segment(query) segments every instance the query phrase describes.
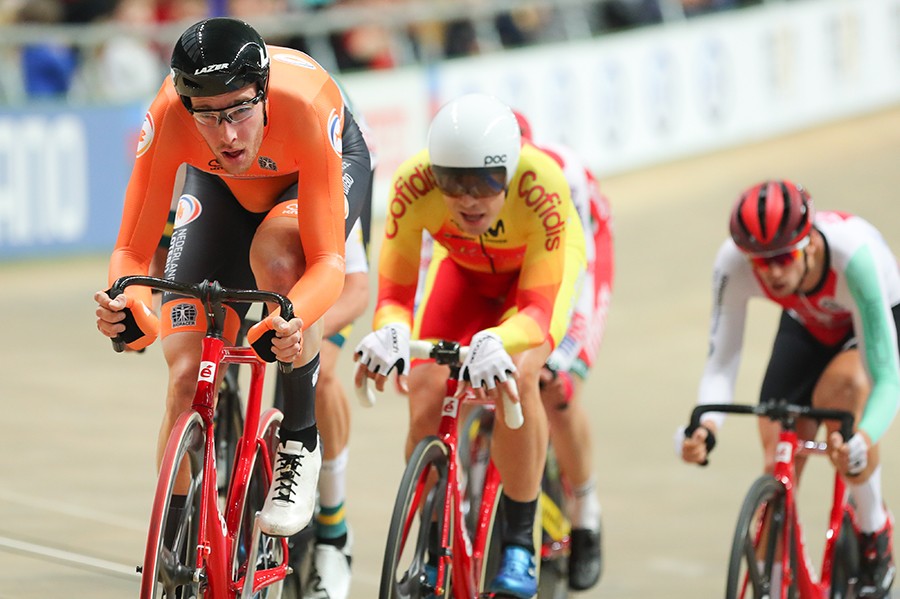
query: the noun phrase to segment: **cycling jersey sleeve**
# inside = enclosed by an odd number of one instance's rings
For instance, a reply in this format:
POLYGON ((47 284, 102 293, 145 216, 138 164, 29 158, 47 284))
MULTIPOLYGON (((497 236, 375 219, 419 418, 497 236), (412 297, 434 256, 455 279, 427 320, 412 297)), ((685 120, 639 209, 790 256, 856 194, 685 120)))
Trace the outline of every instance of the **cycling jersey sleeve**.
POLYGON ((296 107, 293 118, 284 125, 292 127, 287 133, 295 140, 299 162, 298 201, 298 224, 303 252, 306 262, 305 271, 287 295, 294 305, 295 315, 303 320, 304 330, 318 320, 339 298, 344 282, 345 260, 345 200, 343 191, 341 146, 339 133, 342 129, 342 120, 345 114, 339 88, 329 76, 311 102, 296 107))
MULTIPOLYGON (((167 221, 177 169, 181 163, 181 155, 173 145, 171 138, 176 137, 165 132, 179 126, 177 114, 173 113, 173 104, 165 95, 165 83, 146 114, 139 138, 135 163, 126 189, 122 219, 116 244, 110 260, 108 275, 110 284, 123 275, 148 274, 150 262, 162 236, 167 221)), ((150 289, 143 287, 131 287, 127 294, 141 300, 148 306, 152 305, 150 289)))
POLYGON ((893 421, 900 403, 900 361, 898 357, 897 334, 890 303, 887 298, 877 264, 868 245, 864 245, 851 257, 846 270, 847 284, 855 303, 854 318, 857 322, 857 330, 862 332, 861 350, 872 380, 872 389, 858 428, 865 431, 874 444, 878 441, 893 421))
MULTIPOLYGON (((722 245, 717 255, 713 279, 713 299, 709 335, 709 345, 707 358, 699 386, 698 404, 731 403, 741 358, 743 338, 747 312, 747 303, 750 297, 758 294, 753 291, 758 288, 749 265, 730 240, 722 245)), ((709 413, 705 416, 711 419, 720 427, 725 416, 720 413, 709 413)))

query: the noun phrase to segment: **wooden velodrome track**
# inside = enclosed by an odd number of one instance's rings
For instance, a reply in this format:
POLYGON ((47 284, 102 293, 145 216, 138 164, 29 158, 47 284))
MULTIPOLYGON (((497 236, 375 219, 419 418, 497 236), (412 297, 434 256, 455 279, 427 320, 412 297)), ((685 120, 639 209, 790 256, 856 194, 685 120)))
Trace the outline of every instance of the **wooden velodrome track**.
MULTIPOLYGON (((726 232, 729 206, 740 188, 766 177, 788 177, 807 185, 821 208, 840 208, 864 215, 877 225, 900 253, 900 108, 787 137, 602 180, 616 217, 616 281, 606 339, 585 397, 596 436, 594 452, 604 512, 606 564, 601 585, 582 596, 602 598, 709 598, 722 596, 727 554, 740 500, 761 467, 754 422, 735 417, 728 421, 709 468, 688 467, 673 456, 672 433, 688 416, 704 359, 710 301, 711 261, 726 232)), ((95 329, 91 294, 105 284, 105 256, 0 264, 0 309, 5 337, 0 347, 0 448, 0 599, 91 597, 95 599, 135 597, 138 586, 134 568, 142 559, 144 534, 155 483, 153 454, 165 383, 165 369, 158 343, 143 355, 117 355, 95 329)), ((387 393, 374 409, 363 409, 352 400, 354 418, 349 471, 348 513, 355 532, 353 598, 376 597, 386 528, 401 467, 406 411, 403 399, 387 393)), ((745 358, 738 384, 738 400, 753 401, 778 313, 763 303, 752 306, 745 358)), ((809 543, 819 548, 829 470, 821 461, 811 464, 801 493, 809 543)), ((900 511, 900 426, 895 425, 883 442, 885 496, 889 505, 900 511)), ((349 351, 339 365, 346 379, 350 375, 349 351)), ((349 341, 352 348, 368 324, 368 316, 349 341)))

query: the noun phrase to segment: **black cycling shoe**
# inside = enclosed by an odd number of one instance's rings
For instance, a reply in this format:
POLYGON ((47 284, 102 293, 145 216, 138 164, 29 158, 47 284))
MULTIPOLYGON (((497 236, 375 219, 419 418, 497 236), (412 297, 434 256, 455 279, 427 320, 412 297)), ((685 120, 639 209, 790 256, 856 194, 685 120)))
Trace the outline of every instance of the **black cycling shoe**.
POLYGON ((571 551, 569 559, 569 589, 580 591, 592 588, 599 581, 602 571, 601 530, 595 531, 587 529, 573 529, 571 535, 571 551))
POLYGON ((888 596, 895 574, 895 567, 892 556, 892 523, 890 518, 881 531, 873 533, 859 533, 860 555, 860 569, 857 595, 858 599, 882 599, 888 596))

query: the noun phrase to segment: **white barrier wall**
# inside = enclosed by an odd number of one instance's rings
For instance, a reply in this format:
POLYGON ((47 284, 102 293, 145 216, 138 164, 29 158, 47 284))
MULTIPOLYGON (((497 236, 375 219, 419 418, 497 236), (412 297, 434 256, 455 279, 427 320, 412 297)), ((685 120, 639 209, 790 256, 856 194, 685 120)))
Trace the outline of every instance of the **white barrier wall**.
MULTIPOLYGON (((444 101, 469 90, 489 91, 530 116, 538 139, 568 143, 580 151, 601 176, 719 148, 741 144, 900 103, 900 0, 792 0, 575 43, 539 47, 441 63, 431 67, 350 75, 340 78, 373 130, 379 158, 373 214, 384 216, 391 176, 400 162, 424 146, 430 117, 444 101)), ((49 104, 0 109, 0 259, 111 250, 116 236, 123 197, 146 104, 78 108, 49 104)))
POLYGON ((537 139, 560 141, 575 147, 602 176, 688 155, 741 144, 900 103, 900 0, 793 0, 580 42, 520 50, 446 62, 432 68, 350 75, 342 79, 358 109, 362 111, 376 134, 380 164, 376 189, 376 214, 383 214, 390 177, 400 161, 425 145, 429 115, 446 100, 468 91, 491 92, 531 118, 537 139))

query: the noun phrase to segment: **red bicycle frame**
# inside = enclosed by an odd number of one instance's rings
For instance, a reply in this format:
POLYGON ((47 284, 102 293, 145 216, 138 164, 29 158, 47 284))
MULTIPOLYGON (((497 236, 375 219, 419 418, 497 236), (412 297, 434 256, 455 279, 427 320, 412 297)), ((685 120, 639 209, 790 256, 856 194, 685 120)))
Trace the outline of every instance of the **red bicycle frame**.
MULTIPOLYGON (((852 507, 848 501, 846 484, 841 474, 835 471, 831 506, 822 559, 821 575, 817 578, 806 547, 796 504, 796 456, 802 454, 824 455, 827 450, 827 443, 800 439, 796 431, 796 420, 802 417, 820 420, 840 421, 840 433, 844 439, 849 439, 853 430, 854 415, 847 411, 792 405, 782 401, 767 401, 758 405, 716 404, 697 405, 694 409, 685 434, 689 436, 699 427, 702 415, 709 412, 753 414, 781 424, 775 455, 773 479, 783 492, 784 502, 784 522, 779 532, 781 553, 779 557, 782 574, 779 588, 773 597, 786 598, 790 589, 795 588, 800 599, 827 599, 831 596, 837 543, 848 512, 852 516, 852 507)), ((760 548, 778 507, 768 502, 754 532, 753 547, 760 548)), ((729 572, 729 593, 733 582, 739 583, 739 596, 744 597, 751 582, 750 569, 739 582, 729 572)), ((739 548, 738 542, 740 530, 740 523, 732 552, 739 548)), ((731 568, 736 566, 733 553, 731 568)), ((756 485, 766 480, 758 480, 756 485)))
POLYGON ((791 547, 789 535, 793 536, 793 546, 797 548, 796 570, 792 568, 789 552, 784 552, 782 556, 782 577, 779 597, 787 597, 788 589, 795 578, 800 599, 826 599, 830 596, 835 545, 843 522, 844 513, 849 507, 847 501, 846 484, 839 473, 835 471, 832 501, 828 526, 825 536, 821 577, 817 580, 805 546, 801 524, 797 516, 795 478, 796 480, 795 458, 798 453, 824 453, 826 444, 800 440, 796 432, 792 430, 781 430, 776 448, 774 478, 784 486, 786 519, 790 525, 783 528, 783 547, 791 547))
MULTIPOLYGON (((232 599, 237 596, 248 598, 262 589, 285 578, 289 572, 287 538, 270 539, 280 545, 281 562, 257 570, 260 533, 254 516, 247 513, 248 491, 252 482, 260 483, 267 490, 272 477, 272 464, 267 439, 261 425, 267 428, 281 417, 275 409, 267 411, 265 419, 260 414, 266 365, 250 347, 227 346, 222 337, 224 318, 223 302, 277 302, 285 318, 291 318, 293 310, 289 301, 280 295, 264 291, 224 289, 216 281, 188 284, 149 277, 133 276, 119 279, 110 290, 109 297, 115 297, 130 285, 139 285, 195 297, 203 302, 208 326, 202 341, 196 389, 190 410, 180 415, 171 432, 161 464, 150 525, 144 564, 153 564, 154 572, 143 572, 141 596, 150 596, 158 581, 152 579, 159 567, 158 540, 163 536, 162 525, 167 516, 166 507, 172 494, 176 471, 190 467, 179 457, 184 436, 189 429, 197 426, 198 416, 203 425, 202 476, 197 517, 197 542, 191 578, 209 599, 232 599), (214 412, 220 379, 219 373, 230 364, 245 364, 251 368, 244 427, 238 442, 224 509, 220 509, 217 485, 214 425, 214 412), (264 474, 261 481, 253 479, 254 472, 264 474), (249 517, 253 517, 252 530, 248 538, 249 517), (245 544, 243 554, 238 558, 241 541, 245 544)), ((117 337, 113 346, 120 351, 125 346, 117 337)), ((280 365, 285 372, 291 365, 280 365)))
MULTIPOLYGON (((459 458, 459 418, 463 405, 487 405, 493 407, 493 401, 482 400, 470 391, 460 398, 455 396, 459 388, 458 371, 468 349, 453 342, 440 342, 412 341, 410 345, 411 358, 434 359, 436 363, 451 367, 446 383, 437 433, 431 443, 440 443, 445 450, 447 463, 446 490, 433 512, 441 514, 438 538, 442 549, 439 556, 433 594, 443 596, 450 585, 454 599, 474 599, 480 596, 479 589, 493 526, 497 497, 501 485, 500 476, 492 459, 488 460, 481 490, 478 517, 471 535, 465 524, 459 458)), ((408 479, 416 487, 400 518, 392 524, 403 529, 397 554, 402 554, 430 487, 426 482, 433 470, 426 468, 408 479)), ((505 420, 509 428, 519 428, 523 422, 520 404, 503 395, 505 420)), ((373 397, 367 381, 365 386, 357 388, 357 395, 365 404, 372 405, 373 397)), ((383 578, 395 574, 383 572, 383 578)))
POLYGON ((492 522, 491 515, 495 508, 496 497, 500 487, 500 476, 491 458, 486 469, 473 544, 463 523, 462 500, 459 481, 459 462, 457 458, 459 443, 459 414, 463 403, 474 404, 480 401, 472 394, 468 394, 462 399, 454 397, 458 389, 458 380, 451 377, 447 379, 445 397, 442 404, 441 417, 437 435, 449 449, 447 492, 445 500, 443 524, 440 533, 442 547, 449 547, 450 534, 454 536, 452 547, 469 549, 465 551, 459 550, 444 554, 439 561, 436 587, 439 593, 444 589, 447 565, 452 564, 453 596, 459 599, 471 599, 478 596, 479 577, 482 571, 492 522), (451 512, 455 512, 451 520, 458 524, 450 530, 451 512))
MULTIPOLYGON (((203 337, 197 389, 192 409, 200 414, 205 424, 205 464, 199 525, 200 550, 197 554, 196 571, 206 571, 211 599, 231 597, 243 592, 250 575, 252 594, 287 576, 287 559, 277 567, 254 572, 255 559, 248 558, 249 572, 233 581, 230 564, 240 532, 238 528, 251 475, 251 457, 258 451, 266 472, 266 480, 272 480, 271 461, 267 445, 257 434, 259 426, 265 366, 250 347, 229 347, 219 338, 203 337), (218 388, 218 373, 222 365, 232 363, 249 365, 251 370, 244 429, 238 445, 224 512, 220 511, 215 471, 215 447, 213 425, 214 404, 218 388), (218 588, 221 581, 229 581, 225 589, 218 588)), ((281 537, 283 555, 288 556, 287 539, 281 537)), ((253 534, 254 542, 259 534, 253 534)))

